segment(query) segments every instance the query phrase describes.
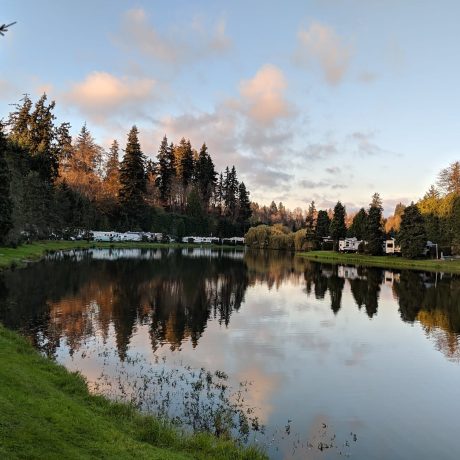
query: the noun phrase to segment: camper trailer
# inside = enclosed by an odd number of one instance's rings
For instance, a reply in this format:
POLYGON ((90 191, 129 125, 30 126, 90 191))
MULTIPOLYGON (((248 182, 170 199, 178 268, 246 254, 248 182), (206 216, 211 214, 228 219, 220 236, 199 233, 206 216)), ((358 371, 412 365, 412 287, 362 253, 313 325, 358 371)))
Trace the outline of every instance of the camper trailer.
POLYGON ((358 239, 354 237, 352 238, 346 238, 342 240, 339 240, 339 252, 357 252, 359 248, 359 246, 362 242, 362 240, 358 240, 358 239))
POLYGON ((401 250, 400 246, 396 244, 395 238, 392 238, 385 241, 385 245, 384 252, 389 255, 392 254, 401 254, 401 250))

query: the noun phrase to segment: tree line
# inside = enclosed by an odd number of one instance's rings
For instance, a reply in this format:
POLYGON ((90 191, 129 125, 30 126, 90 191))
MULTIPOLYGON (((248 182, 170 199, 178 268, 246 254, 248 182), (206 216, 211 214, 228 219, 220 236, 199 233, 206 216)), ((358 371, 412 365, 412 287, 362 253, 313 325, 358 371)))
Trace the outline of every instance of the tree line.
POLYGON ((6 121, 0 123, 0 244, 16 244, 25 238, 30 239, 57 237, 69 237, 82 230, 136 230, 162 232, 180 238, 188 234, 211 234, 223 237, 241 235, 248 229, 252 211, 248 191, 244 183, 239 181, 235 167, 228 167, 219 175, 205 142, 198 152, 185 137, 176 145, 164 137, 155 158, 147 158, 140 145, 138 128, 134 125, 129 131, 123 152, 117 140, 113 141, 108 152, 98 145, 85 123, 75 138, 70 135, 71 127, 67 122, 56 124, 55 103, 44 95, 34 103, 27 95, 16 105, 6 121))
POLYGON ((422 199, 407 206, 401 203, 396 206, 394 215, 384 219, 381 196, 375 192, 367 209, 361 208, 358 212, 348 215, 345 207, 339 200, 333 210, 316 210, 315 201, 311 202, 305 215, 299 209, 292 212, 285 209, 281 202, 278 207, 274 202, 268 207, 260 208, 257 204, 253 204, 253 221, 265 214, 265 221, 250 229, 246 235, 246 244, 252 247, 305 251, 319 249, 338 249, 339 239, 354 237, 362 241, 358 251, 371 255, 382 255, 384 251, 384 239, 394 238, 404 257, 415 258, 422 256, 428 240, 437 244, 439 253, 450 254, 460 254, 460 162, 455 162, 440 171, 436 186, 432 186, 422 199))

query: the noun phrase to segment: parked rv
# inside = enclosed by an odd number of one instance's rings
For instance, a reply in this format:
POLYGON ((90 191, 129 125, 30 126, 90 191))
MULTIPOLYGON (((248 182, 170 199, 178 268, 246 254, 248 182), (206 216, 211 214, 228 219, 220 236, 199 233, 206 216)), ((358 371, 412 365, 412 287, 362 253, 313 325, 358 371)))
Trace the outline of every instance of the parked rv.
POLYGON ((388 255, 393 254, 399 255, 401 254, 401 250, 400 246, 396 244, 395 238, 390 238, 385 241, 384 246, 384 253, 388 255))
POLYGON ((359 240, 355 237, 351 238, 347 238, 339 240, 339 252, 358 252, 359 246, 362 242, 362 240, 359 240))

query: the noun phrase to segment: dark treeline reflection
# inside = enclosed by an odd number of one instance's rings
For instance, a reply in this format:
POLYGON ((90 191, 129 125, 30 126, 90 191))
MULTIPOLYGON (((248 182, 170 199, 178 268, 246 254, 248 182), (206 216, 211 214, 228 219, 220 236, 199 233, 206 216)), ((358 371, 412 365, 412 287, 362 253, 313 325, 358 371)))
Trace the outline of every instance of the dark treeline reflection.
POLYGON ((311 263, 302 258, 271 251, 223 252, 199 248, 191 250, 174 251, 164 250, 105 250, 83 251, 51 257, 46 261, 31 265, 28 269, 3 272, 0 276, 0 320, 8 327, 22 330, 38 347, 52 356, 63 339, 72 353, 98 332, 105 340, 113 333, 120 358, 124 359, 132 336, 138 326, 144 325, 148 328, 153 350, 166 343, 174 350, 179 348, 184 340, 190 340, 193 346, 197 345, 209 319, 213 318, 225 325, 229 324, 233 311, 240 309, 249 286, 260 284, 277 289, 284 283, 306 289, 307 295, 327 301, 335 315, 340 314, 346 287, 358 308, 372 318, 378 313, 379 299, 383 284, 389 288, 398 302, 402 320, 408 322, 420 322, 437 347, 450 359, 460 359, 460 277, 407 271, 396 272, 372 268, 342 266, 311 263))
POLYGON ((138 325, 148 325, 153 349, 166 342, 174 349, 180 346, 184 339, 189 338, 195 347, 210 317, 217 318, 220 323, 228 324, 232 311, 240 308, 248 283, 247 272, 243 261, 227 257, 184 257, 179 251, 148 251, 150 258, 117 258, 107 251, 107 257, 94 258, 91 253, 78 253, 74 256, 66 255, 32 265, 28 269, 4 272, 0 278, 0 321, 10 328, 21 330, 33 340, 36 346, 51 355, 55 353, 61 339, 64 339, 72 352, 78 349, 81 343, 99 332, 107 339, 112 325, 120 358, 124 358, 133 332, 138 325))

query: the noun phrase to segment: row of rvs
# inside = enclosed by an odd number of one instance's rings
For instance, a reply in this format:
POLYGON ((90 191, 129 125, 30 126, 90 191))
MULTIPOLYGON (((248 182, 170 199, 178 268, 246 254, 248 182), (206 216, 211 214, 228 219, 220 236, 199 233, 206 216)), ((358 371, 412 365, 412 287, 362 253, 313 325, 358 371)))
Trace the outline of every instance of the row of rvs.
MULTIPOLYGON (((363 240, 359 240, 355 237, 351 238, 347 238, 339 240, 339 252, 358 252, 360 244, 364 242, 363 240)), ((384 254, 391 255, 401 255, 401 248, 396 242, 394 238, 390 238, 383 242, 383 248, 384 254)), ((436 246, 436 244, 431 242, 432 241, 427 241, 423 254, 426 255, 430 252, 431 248, 436 246)))
POLYGON ((182 238, 182 243, 205 244, 223 244, 240 245, 238 244, 244 245, 245 240, 244 237, 236 237, 226 238, 210 237, 186 236, 182 238))
POLYGON ((144 241, 155 242, 163 241, 163 233, 141 232, 126 232, 104 231, 90 231, 89 236, 93 241, 104 242, 121 242, 125 241, 134 242, 144 241))
MULTIPOLYGON (((161 233, 147 232, 135 232, 97 231, 90 231, 90 232, 77 236, 77 239, 90 239, 99 242, 138 242, 142 241, 151 242, 161 242, 165 241, 170 242, 174 242, 175 240, 161 233)), ((181 239, 182 243, 205 244, 226 244, 235 245, 244 244, 244 237, 221 238, 214 237, 186 236, 181 239)))

